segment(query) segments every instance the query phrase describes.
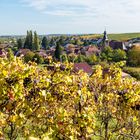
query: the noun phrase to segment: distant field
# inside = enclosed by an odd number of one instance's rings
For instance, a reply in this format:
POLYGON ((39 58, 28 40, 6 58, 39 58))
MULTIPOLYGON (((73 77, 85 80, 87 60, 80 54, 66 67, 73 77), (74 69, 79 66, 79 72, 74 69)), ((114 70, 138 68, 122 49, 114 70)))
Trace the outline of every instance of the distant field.
MULTIPOLYGON (((124 33, 114 34, 116 33, 112 34, 108 34, 108 38, 111 40, 125 41, 130 39, 140 37, 140 32, 138 33, 124 33)), ((94 38, 98 38, 103 37, 103 34, 87 34, 85 35, 80 35, 82 39, 83 38, 90 39, 94 38)), ((2 42, 10 40, 14 38, 22 38, 25 36, 9 36, 1 37, 0 35, 0 42, 2 42)), ((59 35, 55 35, 57 36, 61 36, 61 34, 59 35)), ((40 37, 42 37, 41 35, 40 37)))
MULTIPOLYGON (((140 37, 140 33, 122 33, 118 34, 108 34, 108 38, 111 40, 115 40, 122 41, 128 40, 134 38, 140 37)), ((104 36, 100 34, 94 34, 92 35, 87 35, 81 36, 84 38, 96 38, 104 36)))
POLYGON ((139 37, 140 37, 140 33, 124 33, 122 34, 110 34, 108 35, 109 39, 114 40, 118 40, 122 41, 134 38, 139 37))

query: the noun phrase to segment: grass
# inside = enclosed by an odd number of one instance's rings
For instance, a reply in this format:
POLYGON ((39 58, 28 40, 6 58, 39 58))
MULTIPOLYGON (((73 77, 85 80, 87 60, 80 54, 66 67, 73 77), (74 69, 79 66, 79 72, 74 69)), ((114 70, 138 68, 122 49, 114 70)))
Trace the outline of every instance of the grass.
POLYGON ((129 74, 133 77, 134 77, 138 80, 140 80, 140 67, 125 67, 124 66, 123 71, 129 74))
POLYGON ((114 40, 124 41, 134 38, 140 37, 140 33, 123 33, 121 34, 109 34, 108 37, 109 39, 114 40))

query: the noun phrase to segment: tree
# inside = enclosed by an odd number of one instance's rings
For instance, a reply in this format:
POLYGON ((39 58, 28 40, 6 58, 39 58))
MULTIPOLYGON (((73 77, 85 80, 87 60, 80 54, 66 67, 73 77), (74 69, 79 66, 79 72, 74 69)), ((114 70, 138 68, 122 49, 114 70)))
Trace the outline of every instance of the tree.
POLYGON ((81 40, 77 38, 76 37, 74 44, 79 46, 83 44, 83 42, 81 42, 81 40))
POLYGON ((31 51, 27 52, 24 56, 24 62, 28 63, 29 61, 33 61, 34 56, 35 54, 31 51))
POLYGON ((27 33, 24 44, 24 48, 32 50, 33 48, 33 38, 32 31, 27 31, 27 33))
POLYGON ((60 57, 62 53, 62 50, 60 45, 58 41, 56 44, 56 47, 54 55, 57 60, 60 60, 60 57))
POLYGON ((80 54, 76 57, 75 62, 81 63, 79 62, 85 62, 86 61, 86 57, 84 55, 80 54))
POLYGON ((33 58, 34 61, 38 64, 42 64, 44 60, 43 61, 43 57, 42 57, 37 53, 36 53, 33 58))
POLYGON ((78 60, 77 56, 73 53, 67 55, 68 61, 73 63, 78 62, 78 60))
POLYGON ((117 49, 112 52, 114 52, 113 55, 113 61, 117 62, 121 61, 126 60, 126 52, 125 51, 120 49, 117 49))
POLYGON ((50 44, 49 42, 50 46, 53 46, 55 42, 54 38, 52 37, 50 40, 50 44))
POLYGON ((32 31, 29 31, 29 49, 32 50, 33 50, 33 36, 32 31))
POLYGON ((59 42, 62 47, 65 43, 65 36, 60 36, 59 41, 59 42))
POLYGON ((103 60, 112 61, 113 53, 113 49, 109 46, 108 46, 104 48, 101 54, 101 60, 103 60))
MULTIPOLYGON (((62 56, 61 54, 61 61, 64 62, 68 62, 68 55, 67 54, 63 54, 62 56)), ((72 61, 71 60, 71 62, 72 62, 72 61)))
POLYGON ((24 44, 24 48, 28 49, 29 47, 29 31, 27 31, 27 33, 24 44))
POLYGON ((83 44, 84 46, 88 46, 89 44, 89 43, 86 39, 83 44))
POLYGON ((89 65, 95 65, 98 61, 99 63, 99 58, 94 54, 90 56, 89 56, 85 59, 87 63, 91 64, 89 65))
POLYGON ((18 49, 21 49, 23 47, 23 43, 22 39, 18 39, 17 41, 17 45, 18 49))
POLYGON ((138 46, 134 46, 133 48, 128 51, 128 64, 132 66, 140 66, 140 47, 138 46))
POLYGON ((47 50, 49 47, 49 43, 47 39, 47 37, 43 37, 42 42, 41 44, 44 49, 47 50))
POLYGON ((40 49, 39 40, 36 30, 34 33, 34 50, 35 50, 39 51, 40 49))

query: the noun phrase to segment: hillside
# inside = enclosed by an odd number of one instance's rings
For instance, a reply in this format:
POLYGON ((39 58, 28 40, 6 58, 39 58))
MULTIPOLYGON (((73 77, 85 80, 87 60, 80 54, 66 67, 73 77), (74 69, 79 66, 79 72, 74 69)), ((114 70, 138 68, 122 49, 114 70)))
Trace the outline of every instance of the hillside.
MULTIPOLYGON (((128 40, 134 38, 140 37, 140 33, 123 33, 117 34, 113 33, 115 34, 108 34, 108 38, 111 40, 115 40, 122 41, 128 40)), ((89 39, 94 38, 98 38, 104 36, 101 34, 94 34, 90 35, 84 35, 81 37, 86 38, 91 38, 89 39)))
POLYGON ((112 40, 118 40, 122 41, 127 40, 134 38, 140 37, 140 33, 124 33, 120 34, 109 34, 108 37, 112 40))

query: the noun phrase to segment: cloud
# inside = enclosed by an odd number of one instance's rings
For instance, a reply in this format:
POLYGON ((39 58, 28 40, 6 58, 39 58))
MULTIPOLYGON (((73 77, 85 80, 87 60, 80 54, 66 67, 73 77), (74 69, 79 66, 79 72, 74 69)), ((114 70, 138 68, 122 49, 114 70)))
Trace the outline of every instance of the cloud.
POLYGON ((48 4, 49 3, 45 0, 21 0, 21 2, 29 6, 30 7, 32 7, 40 11, 41 10, 45 10, 48 4))
POLYGON ((118 32, 116 33, 123 32, 138 32, 139 30, 139 26, 140 22, 139 18, 140 14, 140 0, 22 0, 22 1, 25 5, 35 9, 42 14, 44 14, 47 20, 47 22, 46 22, 45 18, 42 22, 46 25, 41 25, 34 26, 35 29, 42 30, 42 32, 46 30, 51 33, 92 33, 97 32, 99 33, 103 31, 105 27, 107 28, 108 32, 118 32), (49 20, 50 18, 50 23, 48 23, 48 18, 49 20))
POLYGON ((98 3, 97 0, 69 0, 71 1, 65 0, 21 0, 23 4, 25 4, 30 7, 34 8, 42 13, 43 13, 56 16, 82 16, 80 15, 87 16, 93 16, 95 13, 97 9, 96 6, 97 4, 95 3, 98 3))
POLYGON ((5 28, 9 33, 10 29, 16 29, 18 34, 19 29, 25 30, 31 28, 40 31, 40 33, 44 32, 67 33, 69 32, 74 33, 85 33, 100 32, 104 29, 105 25, 110 32, 118 32, 139 31, 140 19, 139 21, 140 13, 140 0, 13 0, 15 1, 9 0, 4 1, 0 5, 0 11, 2 18, 7 17, 6 19, 1 21, 1 29, 4 33, 4 28, 6 24, 10 22, 9 28, 5 28), (12 22, 12 15, 14 15, 15 20, 12 22), (21 24, 16 22, 20 20, 21 24), (4 11, 7 10, 7 12, 4 11))
POLYGON ((138 0, 98 0, 21 0, 22 2, 23 3, 30 7, 34 8, 42 13, 55 16, 74 16, 76 17, 81 16, 85 17, 86 16, 92 17, 93 16, 110 15, 115 16, 120 14, 121 15, 126 15, 131 12, 133 11, 135 13, 140 12, 139 8, 140 6, 140 1, 138 0))

